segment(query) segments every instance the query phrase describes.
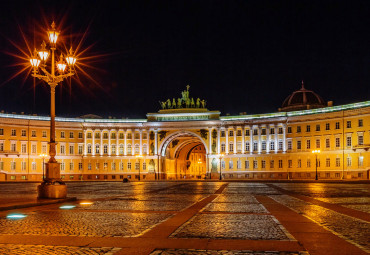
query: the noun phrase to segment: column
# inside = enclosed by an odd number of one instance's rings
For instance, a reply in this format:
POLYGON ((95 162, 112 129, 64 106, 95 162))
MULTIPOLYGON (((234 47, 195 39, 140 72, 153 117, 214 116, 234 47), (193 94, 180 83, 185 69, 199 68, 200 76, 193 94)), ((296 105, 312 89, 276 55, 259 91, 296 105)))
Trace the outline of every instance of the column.
POLYGON ((118 157, 119 153, 119 129, 116 129, 116 154, 118 157))
POLYGON ((233 153, 236 154, 237 152, 237 128, 235 127, 233 128, 234 142, 233 153))
POLYGON ((103 133, 101 129, 100 131, 100 154, 102 157, 103 153, 103 133))
POLYGON ((276 126, 274 126, 275 140, 275 146, 274 150, 275 148, 275 153, 279 152, 278 151, 278 128, 277 130, 276 126))
POLYGON ((266 128, 266 153, 269 153, 270 149, 270 139, 269 134, 270 136, 270 128, 268 125, 266 128))
POLYGON ((95 130, 93 130, 92 135, 92 156, 95 156, 95 130))
POLYGON ((208 137, 209 141, 209 145, 208 154, 212 154, 212 133, 211 135, 212 131, 212 128, 208 128, 209 133, 208 137))
POLYGON ((226 128, 225 131, 226 136, 225 151, 227 155, 229 152, 229 147, 228 132, 228 128, 226 128))
POLYGON ((127 130, 128 129, 124 130, 124 154, 126 157, 127 153, 127 130))
POLYGON ((245 152, 245 127, 243 124, 242 129, 242 154, 246 153, 245 152))
POLYGON ((131 139, 132 137, 131 146, 131 155, 135 155, 136 151, 135 153, 135 131, 137 130, 133 129, 131 132, 131 136, 132 134, 131 139))
POLYGON ((158 129, 154 130, 155 138, 155 154, 158 155, 158 136, 157 138, 158 134, 157 136, 158 132, 158 130, 156 130, 158 129))
POLYGON ((253 125, 248 127, 250 128, 250 154, 253 154, 253 146, 254 148, 253 143, 253 125))
POLYGON ((283 152, 286 152, 286 125, 283 125, 283 152))
POLYGON ((262 146, 261 142, 262 144, 261 139, 261 133, 262 129, 261 131, 261 126, 258 126, 258 154, 260 154, 262 150, 262 147, 261 144, 262 146))
POLYGON ((84 156, 87 156, 87 131, 85 128, 84 133, 84 156))
POLYGON ((150 130, 145 131, 147 132, 147 155, 150 155, 150 150, 149 152, 150 146, 150 136, 149 138, 150 134, 150 130))
POLYGON ((139 146, 139 152, 141 156, 142 154, 142 131, 140 128, 140 146, 139 144, 140 148, 139 146))
POLYGON ((108 133, 108 154, 110 157, 111 153, 111 134, 112 130, 109 130, 108 133))
POLYGON ((220 154, 220 148, 221 150, 220 146, 221 148, 220 141, 220 133, 221 131, 219 127, 218 126, 217 133, 217 153, 220 154))

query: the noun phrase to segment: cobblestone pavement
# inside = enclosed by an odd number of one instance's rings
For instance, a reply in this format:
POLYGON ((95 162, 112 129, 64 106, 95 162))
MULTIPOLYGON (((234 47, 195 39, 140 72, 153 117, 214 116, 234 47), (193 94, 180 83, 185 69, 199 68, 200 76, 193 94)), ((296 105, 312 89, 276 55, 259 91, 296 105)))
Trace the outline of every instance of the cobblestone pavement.
POLYGON ((232 251, 222 250, 204 250, 186 249, 188 250, 182 249, 168 249, 164 250, 157 250, 151 253, 150 255, 310 255, 306 252, 290 252, 268 251, 263 251, 259 252, 247 251, 248 250, 243 251, 231 250, 232 251))
POLYGON ((336 212, 292 197, 287 195, 282 195, 278 196, 270 196, 275 200, 280 203, 285 205, 299 213, 304 215, 332 231, 333 231, 348 240, 356 244, 362 246, 366 250, 370 252, 370 223, 356 218, 341 214, 336 212))
MULTIPOLYGON (((60 209, 61 204, 34 207, 16 210, 28 217, 15 220, 6 218, 10 211, 0 212, 0 254, 125 254, 150 254, 163 255, 167 254, 220 255, 238 254, 273 255, 308 255, 310 251, 305 245, 305 240, 296 237, 288 224, 289 219, 283 219, 266 201, 280 206, 300 217, 305 216, 314 224, 329 230, 346 243, 348 242, 370 253, 370 223, 290 196, 273 187, 275 186, 329 203, 337 204, 370 214, 370 189, 368 184, 316 183, 277 183, 269 184, 253 182, 198 182, 77 182, 67 183, 69 197, 78 197, 79 201, 69 203, 75 206, 69 210, 60 209), (91 205, 80 205, 81 201, 90 201, 91 205), (65 245, 64 240, 70 240, 65 245), (132 249, 126 253, 126 249, 132 249)), ((0 201, 35 198, 37 183, 2 183, 0 187, 0 201)))
POLYGON ((289 240, 289 239, 283 230, 281 225, 270 215, 247 215, 225 214, 203 214, 196 216, 172 235, 172 237, 179 238, 204 238, 227 239, 240 239, 263 240, 289 240))
POLYGON ((0 244, 0 254, 5 255, 34 255, 38 254, 61 255, 65 254, 86 255, 112 255, 122 249, 118 248, 109 247, 95 248, 78 247, 66 246, 57 246, 35 245, 18 245, 8 244, 6 245, 0 244))

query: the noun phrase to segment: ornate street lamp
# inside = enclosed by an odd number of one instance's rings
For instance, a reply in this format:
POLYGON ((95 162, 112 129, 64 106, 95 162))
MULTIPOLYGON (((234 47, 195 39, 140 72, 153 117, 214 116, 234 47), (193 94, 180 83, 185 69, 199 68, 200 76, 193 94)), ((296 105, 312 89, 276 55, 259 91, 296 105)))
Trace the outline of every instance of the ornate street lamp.
POLYGON ((316 163, 315 161, 316 171, 315 180, 318 180, 318 174, 317 169, 318 163, 317 156, 320 152, 320 150, 313 150, 312 153, 314 153, 316 157, 316 163))
POLYGON ((222 180, 222 160, 224 156, 224 154, 218 154, 218 155, 220 162, 220 175, 219 180, 222 180))
POLYGON ((40 79, 46 82, 50 87, 51 92, 50 115, 50 133, 49 152, 50 158, 46 165, 46 177, 41 185, 38 186, 38 196, 41 198, 65 198, 67 195, 67 187, 60 177, 60 163, 57 162, 55 158, 56 153, 55 130, 55 88, 62 80, 75 74, 74 65, 76 62, 76 58, 73 53, 71 48, 66 58, 67 64, 65 63, 63 55, 62 53, 57 63, 55 57, 56 45, 59 34, 55 27, 54 21, 51 25, 51 30, 48 31, 49 42, 51 51, 51 63, 47 71, 47 61, 50 54, 46 47, 45 41, 44 40, 39 51, 35 50, 34 54, 31 57, 30 62, 33 69, 32 76, 40 79), (65 71, 68 64, 68 72, 65 71))
POLYGON ((141 166, 140 161, 141 163, 141 157, 142 159, 143 155, 139 154, 134 156, 138 159, 139 163, 139 169, 138 167, 139 173, 138 179, 140 182, 140 174, 141 176, 140 170, 141 166))

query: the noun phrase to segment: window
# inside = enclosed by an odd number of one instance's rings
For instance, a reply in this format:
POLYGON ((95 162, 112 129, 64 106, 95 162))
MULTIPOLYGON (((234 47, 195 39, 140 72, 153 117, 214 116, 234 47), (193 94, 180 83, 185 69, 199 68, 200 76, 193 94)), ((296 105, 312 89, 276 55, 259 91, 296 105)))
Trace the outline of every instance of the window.
POLYGON ((11 136, 16 136, 16 129, 12 129, 11 132, 11 136))
POLYGON ((27 153, 27 145, 26 144, 22 144, 21 147, 21 153, 24 153, 22 154, 27 153))
POLYGON ((255 141, 254 140, 253 147, 253 151, 257 151, 258 149, 258 143, 255 141))
POLYGON ((358 127, 363 127, 363 121, 364 120, 360 119, 358 121, 358 127))
POLYGON ((36 131, 34 130, 31 131, 31 136, 34 137, 36 137, 36 131))
POLYGON ((326 167, 330 167, 330 158, 326 158, 326 167))
POLYGON ((363 145, 364 139, 363 140, 363 135, 358 135, 358 145, 363 145))
POLYGON ((103 139, 108 139, 108 134, 109 133, 105 132, 103 134, 103 139))
POLYGON ((292 128, 290 127, 288 127, 287 131, 289 134, 292 133, 292 128))
POLYGON ((135 154, 139 154, 140 150, 140 145, 139 144, 135 144, 135 154))
POLYGON ((336 122, 335 125, 335 129, 340 129, 340 122, 336 122))
POLYGON ((267 161, 263 160, 261 162, 261 168, 264 169, 266 168, 266 162, 267 161))
POLYGON ((249 167, 249 161, 247 159, 245 162, 245 169, 249 169, 250 165, 249 167))
POLYGON ((132 134, 131 133, 127 133, 127 139, 132 139, 132 134))
POLYGON ((270 150, 275 150, 275 143, 276 142, 272 141, 270 143, 270 150))
POLYGON ((221 146, 221 152, 225 152, 225 143, 222 143, 221 146))
POLYGON ((283 167, 283 162, 284 161, 280 160, 278 162, 278 167, 281 168, 283 167))
POLYGON ((42 131, 42 136, 43 138, 47 137, 47 131, 42 131))
POLYGON ((274 128, 270 128, 270 134, 275 134, 275 129, 274 128))
POLYGON ((311 145, 310 140, 307 140, 306 143, 306 149, 310 149, 311 147, 311 145))
POLYGON ((250 151, 250 144, 251 143, 247 142, 245 144, 245 151, 248 151, 246 152, 250 151))
POLYGON ((147 139, 147 133, 144 132, 143 135, 143 139, 147 139))
POLYGON ((352 164, 352 162, 351 157, 347 157, 347 166, 351 166, 352 164))
POLYGON ((310 168, 311 166, 311 160, 309 159, 307 159, 307 168, 310 168))
POLYGON ((258 161, 257 160, 253 160, 253 169, 257 169, 258 167, 258 161))
POLYGON ((31 147, 31 152, 32 154, 36 154, 37 153, 37 149, 36 144, 32 144, 31 147))
POLYGON ((109 163, 105 162, 103 164, 103 169, 106 170, 108 169, 108 164, 109 163))
POLYGON ((290 140, 287 142, 288 150, 292 150, 292 141, 290 140))
MULTIPOLYGON (((37 167, 36 162, 32 162, 31 165, 33 166, 31 166, 33 171, 37 171, 36 170, 37 167)), ((26 163, 26 162, 25 161, 25 163, 26 163)))
POLYGON ((336 167, 340 167, 340 158, 336 158, 336 167))
POLYGON ((111 139, 116 139, 116 133, 112 132, 111 135, 111 139))
POLYGON ((92 170, 92 164, 90 163, 88 163, 88 170, 92 170))
POLYGON ((336 147, 339 148, 340 146, 340 138, 338 137, 336 137, 335 140, 336 147))
POLYGON ((12 161, 11 164, 11 170, 16 170, 16 162, 12 161))
POLYGON ((4 129, 2 128, 0 128, 0 135, 4 135, 4 129))
POLYGON ((274 160, 270 160, 270 169, 274 169, 274 160))
POLYGON ((284 128, 280 127, 278 129, 278 134, 283 134, 283 129, 284 128))
POLYGON ((123 133, 119 133, 119 139, 124 139, 124 134, 123 133))
POLYGON ((241 161, 239 160, 237 160, 237 169, 241 169, 241 161))
MULTIPOLYGON (((21 163, 21 170, 26 170, 26 163, 27 162, 23 161, 21 163)), ((33 161, 33 163, 34 163, 34 162, 33 161)))
POLYGON ((292 168, 292 160, 288 160, 288 168, 292 168))
POLYGON ((335 177, 338 178, 340 178, 340 173, 335 173, 335 177))
POLYGON ((358 161, 358 165, 359 167, 363 167, 363 156, 359 156, 358 161))
POLYGON ((134 137, 136 138, 134 139, 140 139, 140 134, 136 132, 134 137))
POLYGON ((147 154, 147 144, 143 144, 143 149, 142 147, 143 153, 143 154, 147 154))
MULTIPOLYGON (((78 154, 81 154, 79 155, 83 154, 83 145, 78 145, 78 154)), ((91 151, 91 148, 90 149, 91 151)))
POLYGON ((69 166, 69 170, 72 171, 74 170, 74 163, 72 162, 70 162, 69 166))
POLYGON ((112 155, 116 154, 116 146, 114 143, 111 147, 111 154, 114 154, 112 155))
POLYGON ((81 132, 78 133, 78 138, 81 139, 83 138, 83 133, 81 132))
POLYGON ((326 173, 326 178, 330 178, 330 173, 326 173))
POLYGON ((297 166, 299 168, 301 168, 301 159, 298 159, 297 166))
POLYGON ((116 170, 116 163, 114 162, 111 163, 111 168, 113 171, 116 170))
POLYGON ((237 145, 237 152, 241 153, 239 152, 241 152, 241 148, 242 146, 241 142, 238 142, 237 145))
POLYGON ((4 162, 0 161, 0 170, 4 170, 4 162))
POLYGON ((316 148, 319 149, 320 147, 320 139, 316 139, 316 148))
POLYGON ((320 131, 320 124, 317 124, 316 127, 316 131, 320 131))
POLYGON ((75 154, 75 147, 73 145, 69 145, 69 154, 71 155, 75 154))
POLYGON ((95 138, 99 139, 100 137, 100 133, 96 132, 98 133, 95 133, 95 138))
POLYGON ((103 146, 103 152, 104 154, 108 154, 108 146, 109 145, 105 144, 103 146))
POLYGON ((223 159, 221 162, 221 168, 224 169, 225 169, 225 161, 223 159))
POLYGON ((120 155, 124 154, 124 145, 122 144, 120 144, 119 150, 119 154, 122 154, 120 155))
POLYGON ((229 132, 229 136, 232 137, 233 137, 234 133, 233 130, 230 130, 229 132))
POLYGON ((129 156, 132 152, 132 148, 131 144, 128 144, 127 147, 127 154, 129 154, 129 156))
POLYGON ((245 131, 245 136, 250 136, 250 130, 248 129, 246 130, 245 131))
POLYGON ((233 169, 233 161, 231 159, 229 162, 229 169, 233 169))
POLYGON ((63 131, 61 131, 60 138, 65 138, 65 132, 63 131))
POLYGON ((352 141, 350 136, 349 135, 346 139, 346 146, 349 147, 352 145, 352 141))
POLYGON ((146 162, 143 162, 143 164, 142 169, 145 170, 146 170, 146 162))
POLYGON ((60 145, 60 154, 65 154, 65 145, 60 145))
POLYGON ((0 141, 0 151, 4 151, 4 142, 0 141))
POLYGON ((92 137, 92 133, 88 132, 90 133, 87 133, 87 138, 91 139, 92 137))
POLYGON ((122 170, 124 169, 124 165, 123 162, 120 162, 119 165, 119 169, 122 170))
POLYGON ((237 130, 237 136, 241 136, 241 130, 237 130))
POLYGON ((14 141, 11 145, 11 150, 12 152, 16 152, 17 151, 16 147, 16 143, 14 141))
POLYGON ((300 133, 301 131, 301 126, 297 126, 297 133, 300 133))
POLYGON ((100 145, 98 144, 97 143, 95 147, 95 151, 98 155, 100 152, 100 145))
POLYGON ((346 124, 347 122, 347 128, 351 128, 351 121, 347 121, 346 124))
POLYGON ((100 166, 100 164, 98 163, 96 163, 96 170, 99 170, 100 166))
POLYGON ((78 165, 78 169, 81 170, 83 169, 83 165, 82 162, 79 162, 78 165))
POLYGON ((301 140, 297 141, 297 149, 300 150, 301 148, 301 141, 299 141, 301 140))
POLYGON ((74 138, 74 133, 72 132, 69 133, 69 138, 74 138))
POLYGON ((266 129, 262 129, 261 132, 262 135, 266 135, 266 129))
POLYGON ((328 138, 327 137, 325 141, 326 145, 326 148, 330 148, 330 139, 328 138))
POLYGON ((22 137, 26 137, 26 130, 21 130, 21 135, 22 137))
POLYGON ((306 132, 310 132, 311 130, 310 129, 310 125, 307 125, 306 128, 306 132))
POLYGON ((266 141, 262 141, 261 145, 262 143, 262 150, 265 151, 266 149, 266 141))
POLYGON ((326 128, 324 129, 329 130, 330 130, 330 123, 326 123, 325 127, 326 125, 326 128))
POLYGON ((89 144, 87 146, 87 153, 92 153, 92 146, 93 145, 89 144))
POLYGON ((258 135, 258 129, 254 129, 253 131, 253 135, 258 135))
POLYGON ((131 162, 128 162, 127 166, 128 170, 131 170, 131 162))
POLYGON ((283 150, 283 141, 280 140, 278 144, 278 148, 279 150, 283 150))

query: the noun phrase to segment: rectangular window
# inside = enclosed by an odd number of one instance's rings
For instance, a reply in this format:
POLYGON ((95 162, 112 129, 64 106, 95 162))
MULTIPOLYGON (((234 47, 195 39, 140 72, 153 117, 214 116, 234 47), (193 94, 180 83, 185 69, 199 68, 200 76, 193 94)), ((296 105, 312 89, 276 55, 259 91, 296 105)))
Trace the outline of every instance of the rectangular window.
POLYGON ((43 138, 47 137, 47 131, 42 131, 42 136, 43 138))
POLYGON ((283 141, 279 141, 278 145, 278 149, 281 150, 283 150, 283 141))
POLYGON ((65 138, 65 132, 63 131, 61 131, 60 138, 65 138))
POLYGON ((33 171, 35 171, 37 169, 37 165, 36 162, 32 162, 31 166, 33 171))
POLYGON ((336 147, 339 148, 340 146, 340 138, 338 137, 336 137, 335 140, 336 147))
POLYGON ((26 130, 21 130, 21 135, 22 137, 26 137, 26 130))
POLYGON ((237 136, 241 136, 242 135, 241 130, 237 130, 237 136))
POLYGON ((347 157, 347 166, 349 166, 349 168, 352 164, 352 162, 351 157, 347 157))
POLYGON ((78 165, 78 169, 81 170, 83 169, 83 165, 82 162, 79 162, 78 165))
POLYGON ((326 123, 325 127, 326 125, 326 128, 324 129, 329 130, 330 130, 330 123, 326 123))
POLYGON ((363 127, 363 121, 364 120, 360 119, 358 121, 358 127, 363 127))
POLYGON ((71 145, 69 147, 69 154, 72 155, 74 154, 74 147, 75 146, 71 145))
POLYGON ((253 151, 257 151, 258 149, 258 144, 259 143, 255 142, 253 144, 253 151))
POLYGON ((351 121, 347 121, 346 124, 347 122, 347 128, 351 128, 351 121))
POLYGON ((258 167, 258 162, 259 161, 255 160, 253 162, 253 169, 257 169, 258 167))
POLYGON ((283 134, 283 129, 284 128, 280 127, 278 129, 278 134, 283 134))
POLYGON ((352 145, 352 141, 350 136, 349 135, 346 139, 346 145, 347 147, 351 147, 352 145))
POLYGON ((292 160, 288 160, 288 168, 292 168, 292 160))
POLYGON ((61 154, 65 154, 65 145, 60 145, 60 152, 61 154))
POLYGON ((247 159, 245 162, 245 169, 249 169, 250 168, 249 163, 249 162, 247 159))
POLYGON ((131 170, 131 162, 128 162, 127 166, 128 170, 131 170))
POLYGON ((12 161, 11 164, 11 170, 16 170, 16 162, 12 161))
POLYGON ((358 145, 363 145, 364 139, 363 140, 363 135, 358 135, 358 145))
POLYGON ((358 161, 358 165, 359 167, 363 167, 363 156, 359 156, 358 161))
POLYGON ((21 170, 26 170, 26 162, 22 161, 24 162, 21 162, 21 170))
POLYGON ((119 133, 119 139, 124 139, 124 134, 123 133, 119 133))
POLYGON ((311 147, 310 140, 307 140, 306 143, 306 149, 310 149, 311 147))
POLYGON ((12 129, 11 132, 11 136, 16 136, 16 129, 12 129))
POLYGON ((103 139, 108 139, 108 133, 104 132, 103 135, 103 139))
POLYGON ((320 147, 320 139, 316 139, 316 148, 319 149, 320 147))
POLYGON ((63 161, 60 166, 62 172, 63 171, 65 170, 65 164, 63 161))
POLYGON ((221 132, 221 137, 225 137, 225 131, 223 129, 221 132))
POLYGON ((298 159, 297 166, 299 168, 301 168, 301 159, 298 159))
POLYGON ((266 149, 266 141, 262 141, 262 150, 265 151, 266 149))
POLYGON ((300 133, 301 131, 301 126, 297 126, 297 133, 300 133))
POLYGON ((262 129, 261 131, 261 135, 266 135, 266 129, 262 129))
POLYGON ((292 127, 288 127, 287 129, 287 133, 290 134, 292 133, 292 127))
POLYGON ((263 160, 261 162, 261 168, 264 169, 266 168, 266 162, 267 161, 263 160))
POLYGON ((11 150, 12 152, 16 152, 17 151, 16 147, 16 143, 14 141, 11 145, 11 150))
POLYGON ((27 153, 27 145, 26 144, 22 144, 21 147, 21 153, 23 154, 27 153))
POLYGON ((310 125, 307 125, 306 128, 306 132, 310 132, 310 125))
POLYGON ((233 137, 234 132, 232 131, 234 130, 230 130, 229 132, 229 136, 232 137, 233 137))
POLYGON ((283 162, 284 161, 280 160, 278 162, 278 167, 281 168, 283 167, 283 162))
POLYGON ((74 133, 72 132, 69 133, 69 138, 74 138, 74 133))
POLYGON ((325 141, 326 145, 326 148, 330 148, 330 139, 328 138, 327 137, 325 141))
POLYGON ((288 150, 292 150, 292 141, 290 140, 287 142, 288 150))
POLYGON ((87 133, 87 138, 90 139, 92 138, 92 133, 88 132, 90 133, 87 133))
POLYGON ((307 168, 310 168, 311 166, 311 160, 309 159, 307 159, 307 168))
POLYGON ((119 164, 119 168, 121 171, 124 170, 124 166, 123 162, 120 162, 119 164))
POLYGON ((92 164, 90 163, 88 163, 88 170, 92 170, 92 164))
POLYGON ((83 133, 81 132, 78 133, 78 138, 81 139, 83 138, 83 133))
POLYGON ((108 169, 108 164, 109 163, 105 162, 103 164, 103 169, 106 170, 108 169))
POLYGON ((100 168, 100 164, 98 163, 96 163, 96 170, 99 170, 100 168))
POLYGON ((146 162, 143 162, 143 164, 142 169, 145 170, 146 170, 146 162))
POLYGON ((0 161, 0 170, 4 170, 4 162, 0 161))
POLYGON ((32 144, 31 148, 31 152, 32 154, 36 154, 37 153, 37 149, 36 144, 32 144))
POLYGON ((74 170, 74 163, 72 162, 70 162, 69 166, 69 170, 72 171, 74 170))
POLYGON ((335 127, 335 129, 340 129, 340 122, 336 122, 335 127))
POLYGON ((250 150, 250 146, 249 142, 246 142, 245 145, 245 149, 248 153, 250 150))
POLYGON ((270 128, 270 134, 275 134, 275 129, 274 128, 270 128))
POLYGON ((258 135, 258 129, 254 129, 253 131, 253 135, 258 135))
POLYGON ((139 162, 135 162, 135 170, 139 170, 140 169, 140 165, 139 162))
POLYGON ((0 128, 0 135, 4 135, 4 129, 2 128, 0 128))
POLYGON ((0 151, 4 151, 4 142, 0 142, 0 151))
POLYGON ((274 160, 270 160, 270 169, 274 169, 274 160))
MULTIPOLYGON (((116 139, 116 133, 112 132, 111 135, 111 139, 116 139)), ((144 139, 145 139, 145 138, 144 137, 144 139)))
POLYGON ((229 151, 231 152, 235 151, 234 150, 233 146, 234 147, 233 145, 235 144, 231 143, 229 145, 229 151))
POLYGON ((36 131, 34 130, 31 131, 31 136, 34 137, 36 137, 36 131))
POLYGON ((245 131, 245 136, 250 136, 250 130, 248 129, 246 130, 245 131))
POLYGON ((330 167, 330 158, 326 158, 326 167, 330 167))
POLYGON ((79 155, 83 154, 83 145, 78 145, 78 154, 81 154, 79 155))
POLYGON ((42 150, 41 148, 42 153, 45 153, 43 154, 47 153, 47 145, 46 144, 42 144, 42 150))
POLYGON ((318 123, 316 126, 316 131, 320 131, 320 125, 318 123))
POLYGON ((340 167, 340 158, 336 158, 336 167, 340 167))
POLYGON ((301 148, 301 141, 297 141, 297 149, 300 150, 301 148))
POLYGON ((272 141, 270 143, 270 150, 275 150, 275 143, 276 142, 272 141))

